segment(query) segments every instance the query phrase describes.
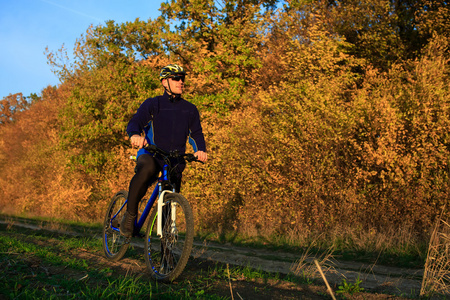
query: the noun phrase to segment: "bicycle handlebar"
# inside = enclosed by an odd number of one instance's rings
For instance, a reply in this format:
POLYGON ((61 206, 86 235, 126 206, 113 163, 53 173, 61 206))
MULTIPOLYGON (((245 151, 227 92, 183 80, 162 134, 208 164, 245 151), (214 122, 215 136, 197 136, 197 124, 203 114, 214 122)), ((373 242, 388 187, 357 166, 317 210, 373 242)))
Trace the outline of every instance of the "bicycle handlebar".
POLYGON ((195 155, 191 153, 187 153, 180 155, 178 150, 168 152, 155 146, 155 145, 148 144, 144 146, 145 150, 151 153, 159 154, 160 155, 164 157, 162 158, 183 158, 187 161, 189 162, 193 162, 195 161, 204 164, 204 162, 200 161, 195 155))

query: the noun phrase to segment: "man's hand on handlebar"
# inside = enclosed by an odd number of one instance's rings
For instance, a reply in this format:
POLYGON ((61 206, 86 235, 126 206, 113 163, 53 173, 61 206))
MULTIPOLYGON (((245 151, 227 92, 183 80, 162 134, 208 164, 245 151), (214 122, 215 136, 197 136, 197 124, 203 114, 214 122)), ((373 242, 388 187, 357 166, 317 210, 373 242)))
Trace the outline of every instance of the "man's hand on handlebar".
POLYGON ((207 153, 202 151, 198 151, 194 153, 194 157, 195 155, 198 159, 200 161, 204 163, 207 161, 207 153))
POLYGON ((193 154, 189 154, 189 153, 181 155, 180 156, 179 151, 176 150, 171 152, 167 152, 161 149, 154 145, 150 144, 148 144, 145 140, 145 138, 143 138, 138 135, 134 135, 131 137, 132 145, 140 148, 144 148, 151 153, 156 153, 161 155, 166 158, 175 157, 185 157, 187 161, 191 162, 194 161, 198 161, 204 164, 207 160, 207 153, 203 151, 198 151, 193 154))
POLYGON ((144 147, 147 143, 146 138, 141 136, 136 134, 136 135, 131 136, 130 141, 132 146, 134 147, 138 147, 140 149, 144 147))

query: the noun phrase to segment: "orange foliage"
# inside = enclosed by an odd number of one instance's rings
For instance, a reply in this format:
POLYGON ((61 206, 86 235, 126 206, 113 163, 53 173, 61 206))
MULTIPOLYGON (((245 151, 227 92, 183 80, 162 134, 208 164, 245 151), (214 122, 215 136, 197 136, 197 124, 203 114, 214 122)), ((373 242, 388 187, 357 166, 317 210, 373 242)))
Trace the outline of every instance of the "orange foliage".
MULTIPOLYGON (((372 59, 365 54, 392 48, 392 44, 380 39, 382 50, 362 46, 387 28, 359 38, 359 44, 352 44, 338 33, 339 11, 302 5, 294 0, 285 10, 263 12, 251 1, 242 2, 246 9, 226 5, 220 9, 212 7, 213 2, 193 1, 188 8, 175 1, 162 6, 167 19, 181 17, 186 23, 172 32, 163 18, 153 21, 116 25, 110 22, 103 28, 91 28, 76 48, 78 60, 71 68, 64 64, 60 73, 64 83, 58 88, 46 88, 42 93, 42 99, 11 114, 11 107, 3 109, 10 121, 0 123, 0 210, 97 221, 103 217, 105 205, 115 191, 126 188, 133 173, 133 164, 127 157, 131 154, 125 131, 126 124, 141 102, 163 92, 157 77, 160 67, 175 61, 186 67, 188 74, 186 99, 196 104, 201 112, 210 160, 207 165, 189 165, 184 174, 183 192, 193 206, 199 230, 220 234, 237 233, 266 236, 288 232, 327 231, 337 227, 376 228, 380 230, 407 225, 421 233, 427 230, 449 198, 450 106, 448 39, 436 34, 416 59, 382 62, 385 72, 373 66, 383 57, 372 59), (132 49, 143 49, 141 61, 132 49)), ((404 48, 400 47, 396 57, 401 57, 404 48)), ((432 16, 439 20, 441 9, 432 16)))

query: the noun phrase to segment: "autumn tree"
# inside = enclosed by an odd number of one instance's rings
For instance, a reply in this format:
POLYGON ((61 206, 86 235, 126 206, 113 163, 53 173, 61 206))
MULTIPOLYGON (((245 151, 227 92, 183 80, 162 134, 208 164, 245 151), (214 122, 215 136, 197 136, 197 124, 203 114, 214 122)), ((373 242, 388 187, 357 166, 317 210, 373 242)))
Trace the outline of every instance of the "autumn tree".
POLYGON ((11 122, 15 119, 15 113, 22 111, 28 107, 29 103, 22 93, 17 93, 15 94, 11 94, 0 101, 0 125, 11 122))
MULTIPOLYGON (((448 11, 448 5, 443 1, 410 0, 406 1, 388 0, 358 1, 348 0, 336 1, 322 1, 312 5, 326 14, 330 26, 337 33, 345 37, 347 41, 355 46, 353 54, 368 60, 376 67, 387 70, 393 63, 418 57, 422 48, 427 44, 434 30, 444 33, 448 31, 450 27, 443 14, 448 11)), ((298 5, 303 1, 292 1, 292 6, 298 5)))

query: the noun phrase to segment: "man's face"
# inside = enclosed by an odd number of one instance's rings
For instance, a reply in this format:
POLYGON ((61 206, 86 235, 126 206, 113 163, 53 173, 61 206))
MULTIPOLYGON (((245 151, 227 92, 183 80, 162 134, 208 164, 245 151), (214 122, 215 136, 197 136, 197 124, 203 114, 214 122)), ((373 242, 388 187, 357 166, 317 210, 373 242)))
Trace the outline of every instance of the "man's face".
POLYGON ((184 84, 185 76, 181 74, 180 75, 176 74, 178 75, 175 75, 163 80, 162 82, 164 87, 166 87, 167 90, 172 92, 172 94, 182 94, 182 93, 184 89, 184 84))

